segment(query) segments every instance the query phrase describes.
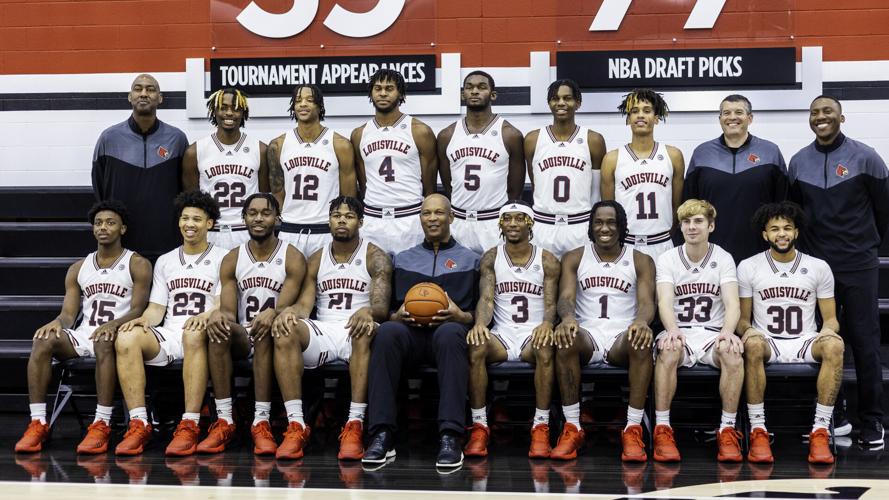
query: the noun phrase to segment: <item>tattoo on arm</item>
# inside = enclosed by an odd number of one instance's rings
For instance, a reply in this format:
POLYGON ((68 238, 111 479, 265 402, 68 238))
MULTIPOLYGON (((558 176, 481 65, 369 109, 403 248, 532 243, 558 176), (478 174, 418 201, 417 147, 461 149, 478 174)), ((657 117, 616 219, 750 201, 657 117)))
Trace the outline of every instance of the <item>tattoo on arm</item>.
POLYGON ((280 162, 279 152, 280 142, 277 138, 270 143, 267 149, 267 161, 269 172, 269 182, 270 188, 273 193, 283 192, 284 188, 284 175, 282 166, 280 162))
POLYGON ((495 247, 487 251, 482 258, 480 265, 480 279, 479 286, 480 298, 476 306, 475 323, 481 325, 488 325, 493 317, 493 304, 496 278, 494 270, 494 263, 497 249, 495 247))
POLYGON ((373 316, 375 321, 382 322, 388 319, 391 294, 391 285, 392 265, 391 260, 385 252, 374 246, 368 246, 369 254, 368 270, 371 277, 370 294, 370 302, 373 316))

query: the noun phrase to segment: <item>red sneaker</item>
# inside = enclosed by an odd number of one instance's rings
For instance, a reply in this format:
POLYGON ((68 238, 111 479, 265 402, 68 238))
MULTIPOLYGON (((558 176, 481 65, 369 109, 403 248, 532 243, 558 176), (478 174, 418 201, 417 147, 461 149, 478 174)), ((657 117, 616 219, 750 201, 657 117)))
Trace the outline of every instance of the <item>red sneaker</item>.
POLYGON ((42 450, 42 445, 48 438, 50 429, 48 424, 41 423, 38 419, 31 420, 22 438, 15 444, 15 453, 35 453, 42 450))
POLYGON ((577 451, 584 445, 584 431, 578 428, 573 424, 569 423, 565 423, 563 430, 558 440, 557 446, 551 450, 550 458, 556 460, 571 460, 577 458, 577 451))
POLYGON ((364 455, 362 422, 358 420, 349 420, 346 424, 339 436, 340 445, 338 456, 338 460, 358 460, 362 459, 364 455))
POLYGON ((809 439, 809 449, 808 462, 814 464, 833 464, 835 459, 829 445, 829 441, 830 437, 826 429, 820 428, 810 434, 809 439))
POLYGON ((743 458, 740 447, 739 441, 741 434, 733 428, 726 428, 718 432, 717 440, 718 442, 718 451, 717 460, 721 462, 741 462, 743 458))
POLYGON ((276 456, 277 459, 298 459, 303 457, 304 453, 303 449, 307 441, 310 434, 310 429, 301 425, 297 422, 290 422, 287 429, 284 434, 284 439, 281 444, 277 449, 276 456))
POLYGON ((490 436, 490 431, 488 427, 479 423, 473 423, 469 430, 469 438, 464 448, 463 452, 466 457, 484 457, 488 455, 488 447, 490 436))
POLYGON ((531 458, 549 458, 551 454, 549 427, 547 424, 536 424, 531 430, 531 441, 528 456, 531 458))
POLYGON ((130 419, 128 429, 122 440, 117 446, 115 450, 115 455, 128 456, 139 455, 143 453, 144 447, 150 439, 152 427, 138 418, 130 419))
POLYGON ((765 429, 759 428, 754 428, 750 434, 747 460, 752 463, 773 463, 774 461, 770 446, 770 438, 768 433, 765 429))
POLYGON ((87 434, 77 447, 76 454, 102 454, 107 452, 111 429, 104 420, 99 420, 89 425, 87 434))
POLYGON ((621 434, 622 448, 621 460, 625 462, 647 462, 647 455, 643 439, 643 430, 641 425, 636 424, 628 426, 621 434))
POLYGON ((76 458, 76 462, 79 467, 83 468, 88 475, 93 478, 103 478, 107 476, 110 470, 110 464, 107 455, 96 455, 94 456, 79 456, 76 458))
POLYGON ((165 458, 165 467, 174 474, 183 486, 200 485, 199 472, 199 465, 197 461, 197 457, 190 455, 191 456, 165 458))
POLYGON ((654 460, 660 462, 677 462, 682 460, 674 438, 672 426, 664 425, 656 425, 654 432, 654 448, 653 452, 654 460))
POLYGON ((197 446, 198 438, 200 430, 196 422, 189 419, 182 419, 177 426, 173 434, 173 438, 167 447, 165 451, 166 456, 189 456, 195 453, 197 446))
POLYGON ((219 453, 225 450, 226 446, 233 438, 236 428, 235 424, 229 424, 225 419, 219 418, 209 428, 207 437, 198 444, 196 451, 199 453, 219 453))
MULTIPOLYGON (((310 468, 303 468, 303 463, 300 459, 299 461, 280 461, 276 463, 276 467, 290 488, 303 488, 310 476, 310 468)), ((301 425, 299 429, 303 429, 301 425)))
POLYGON ((271 427, 269 421, 261 421, 250 428, 254 446, 254 454, 259 456, 270 455, 275 455, 277 448, 277 444, 271 431, 271 427))

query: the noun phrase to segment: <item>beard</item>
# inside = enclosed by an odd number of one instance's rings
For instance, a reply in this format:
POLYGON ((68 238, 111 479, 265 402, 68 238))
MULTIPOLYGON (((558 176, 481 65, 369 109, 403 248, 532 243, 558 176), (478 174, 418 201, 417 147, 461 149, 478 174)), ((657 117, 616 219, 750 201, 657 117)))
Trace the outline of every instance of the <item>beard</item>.
POLYGON ((274 234, 274 230, 272 230, 262 234, 257 234, 250 232, 249 233, 250 238, 257 243, 261 243, 266 241, 274 234))
POLYGON ((484 111, 490 107, 490 101, 484 101, 484 102, 477 104, 472 105, 467 103, 466 106, 467 110, 473 112, 480 112, 484 111))
POLYGON ((388 107, 382 107, 373 102, 373 107, 374 105, 375 110, 381 113, 388 113, 393 111, 397 109, 401 104, 397 100, 393 100, 388 107))
POLYGON ((354 239, 354 235, 341 235, 333 234, 332 237, 333 240, 336 241, 343 243, 352 241, 354 239))
POLYGON ((773 242, 769 241, 769 247, 780 254, 784 254, 788 253, 795 248, 795 244, 796 240, 795 239, 790 241, 789 245, 783 249, 779 247, 773 242))

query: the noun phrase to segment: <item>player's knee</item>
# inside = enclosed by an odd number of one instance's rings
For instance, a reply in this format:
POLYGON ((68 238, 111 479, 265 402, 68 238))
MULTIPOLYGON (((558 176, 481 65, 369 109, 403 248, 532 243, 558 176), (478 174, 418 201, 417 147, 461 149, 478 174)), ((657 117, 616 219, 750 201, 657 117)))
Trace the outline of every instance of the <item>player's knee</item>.
POLYGON ((841 363, 843 359, 844 351, 844 342, 839 338, 833 336, 829 336, 820 340, 822 362, 841 363))
POLYGON ((45 358, 51 356, 54 349, 54 336, 49 338, 37 338, 33 339, 32 346, 31 356, 35 358, 45 358))
POLYGON ((273 339, 274 347, 276 349, 290 349, 294 347, 299 344, 298 337, 294 332, 289 335, 282 335, 278 336, 273 339))
POLYGON ((202 349, 206 344, 207 337, 203 330, 188 329, 183 331, 182 340, 183 348, 187 350, 202 349))
POLYGON ((740 353, 732 350, 730 345, 726 342, 718 346, 715 353, 719 360, 720 365, 722 369, 737 369, 741 367, 743 362, 743 359, 740 353))
MULTIPOLYGON (((231 344, 230 339, 225 339, 225 340, 207 343, 208 351, 211 356, 227 355, 231 349, 231 344)), ((199 347, 205 345, 202 341, 198 346, 191 346, 194 347, 199 347)))
POLYGON ((140 336, 145 334, 144 330, 138 327, 124 332, 120 332, 114 344, 117 355, 122 356, 126 356, 135 350, 139 350, 139 343, 138 343, 140 336))
POLYGON ((744 342, 744 358, 749 361, 760 361, 764 359, 766 352, 767 344, 764 338, 759 335, 751 335, 744 342))
POLYGON ((470 364, 473 365, 484 364, 486 358, 488 346, 487 343, 479 345, 472 344, 468 346, 468 355, 470 364))
POLYGON ((578 357, 579 353, 579 348, 577 342, 573 342, 570 346, 555 349, 555 356, 558 362, 565 362, 574 361, 578 357))
POLYGON ((537 365, 547 367, 553 364, 554 356, 554 351, 552 346, 546 346, 542 347, 536 348, 533 349, 535 360, 537 365))
POLYGON ((658 353, 657 362, 661 364, 665 365, 669 367, 673 367, 678 366, 682 358, 683 351, 680 349, 660 349, 658 353))
POLYGON ((368 351, 370 348, 372 337, 368 335, 361 334, 351 338, 351 344, 353 352, 358 351, 368 351))
POLYGON ((653 363, 653 359, 651 350, 646 348, 640 349, 636 349, 631 346, 630 345, 626 351, 629 358, 633 360, 635 364, 642 363, 653 363))
POLYGON ((99 359, 110 356, 113 356, 115 352, 115 347, 114 342, 100 341, 95 341, 93 344, 93 348, 96 358, 99 359))

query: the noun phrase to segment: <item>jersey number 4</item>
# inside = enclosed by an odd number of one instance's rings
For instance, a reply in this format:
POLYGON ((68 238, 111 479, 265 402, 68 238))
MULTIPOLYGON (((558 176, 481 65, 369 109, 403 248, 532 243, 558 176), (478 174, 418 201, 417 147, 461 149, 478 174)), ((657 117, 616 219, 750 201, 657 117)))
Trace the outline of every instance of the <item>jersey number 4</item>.
POLYGON ((392 157, 390 156, 386 156, 381 163, 378 171, 379 175, 383 177, 384 182, 395 182, 395 170, 393 166, 392 157))

